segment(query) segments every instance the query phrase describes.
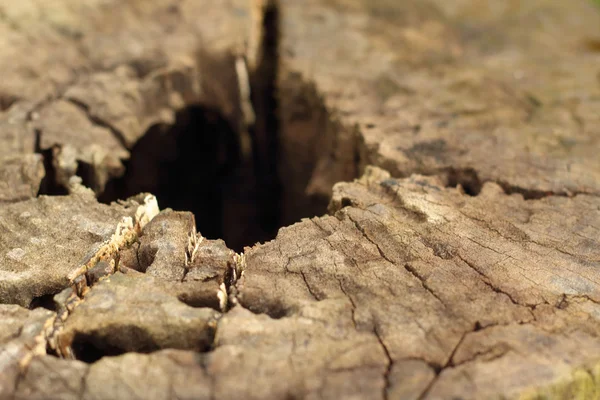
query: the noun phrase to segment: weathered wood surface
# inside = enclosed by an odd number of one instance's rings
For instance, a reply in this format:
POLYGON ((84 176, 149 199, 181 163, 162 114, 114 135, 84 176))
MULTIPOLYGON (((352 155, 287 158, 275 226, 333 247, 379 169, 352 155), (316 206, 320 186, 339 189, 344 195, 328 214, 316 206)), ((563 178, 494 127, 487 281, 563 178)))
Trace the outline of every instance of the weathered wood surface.
POLYGON ((282 90, 284 147, 282 157, 283 168, 298 176, 299 183, 289 189, 292 203, 306 188, 316 196, 327 197, 336 182, 353 179, 368 163, 386 168, 395 176, 408 176, 413 173, 438 174, 475 174, 480 181, 496 181, 509 191, 539 197, 548 194, 598 193, 600 189, 600 159, 597 155, 599 123, 598 114, 600 88, 597 64, 599 55, 594 43, 600 34, 600 15, 592 2, 531 1, 524 5, 514 2, 493 4, 487 1, 384 1, 366 2, 358 0, 330 1, 282 1, 282 22, 280 86, 282 90), (297 166, 308 166, 316 163, 317 168, 299 170, 297 166))
MULTIPOLYGON (((199 102, 217 108, 235 127, 242 123, 238 87, 236 83, 235 58, 256 53, 255 47, 250 5, 245 1, 225 1, 209 6, 204 2, 184 1, 94 1, 82 3, 65 0, 56 1, 50 6, 30 0, 4 3, 0 6, 0 53, 2 57, 0 91, 1 156, 54 149, 55 155, 53 162, 64 184, 75 172, 78 160, 92 166, 94 191, 101 192, 108 179, 123 174, 121 159, 126 159, 132 146, 153 124, 174 122, 176 110, 187 104, 199 102)), ((20 199, 26 195, 2 184, 0 201, 13 198, 20 199)), ((36 174, 27 173, 25 181, 34 188, 36 174)), ((32 161, 28 157, 21 162, 30 171, 32 161)))
POLYGON ((242 134, 249 120, 236 63, 244 56, 252 73, 259 63, 261 4, 235 0, 204 1, 56 1, 53 5, 23 0, 0 5, 0 56, 11 61, 0 63, 0 314, 0 398, 122 399, 352 398, 363 399, 600 398, 600 141, 600 54, 594 45, 600 37, 600 12, 587 1, 490 2, 481 0, 434 1, 281 0, 277 5, 279 24, 278 92, 281 129, 279 165, 283 188, 283 219, 291 223, 308 212, 325 213, 281 229, 276 239, 235 254, 220 241, 207 240, 197 233, 191 213, 158 210, 153 196, 144 194, 109 207, 94 200, 110 179, 119 175, 134 143, 154 124, 171 122, 181 106, 198 103, 218 109, 242 134), (44 175, 43 157, 52 161, 44 170, 70 194, 63 196, 36 196, 44 175), (76 175, 80 163, 91 165, 93 190, 85 189, 76 175))

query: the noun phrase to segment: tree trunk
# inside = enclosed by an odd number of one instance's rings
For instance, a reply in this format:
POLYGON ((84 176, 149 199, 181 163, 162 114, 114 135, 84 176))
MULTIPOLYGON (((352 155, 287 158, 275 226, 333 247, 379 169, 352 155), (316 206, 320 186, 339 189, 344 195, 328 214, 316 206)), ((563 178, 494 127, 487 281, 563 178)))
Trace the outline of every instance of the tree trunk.
POLYGON ((109 0, 40 2, 21 0, 0 5, 0 194, 0 399, 219 399, 348 398, 365 399, 600 398, 600 69, 600 10, 588 0, 511 2, 420 0, 217 0, 109 0))

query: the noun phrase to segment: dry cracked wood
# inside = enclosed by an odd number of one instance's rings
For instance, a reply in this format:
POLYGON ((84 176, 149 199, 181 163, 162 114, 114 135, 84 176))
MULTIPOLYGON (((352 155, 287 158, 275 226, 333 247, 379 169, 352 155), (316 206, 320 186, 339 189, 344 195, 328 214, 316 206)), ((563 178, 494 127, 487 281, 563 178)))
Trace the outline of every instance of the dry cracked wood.
MULTIPOLYGON (((208 5, 203 2, 163 0, 153 1, 93 1, 82 4, 68 0, 60 0, 49 7, 35 0, 5 2, 0 7, 0 54, 11 61, 0 64, 0 73, 3 77, 0 87, 0 124, 3 128, 0 150, 0 156, 54 149, 53 165, 58 183, 68 188, 68 178, 76 173, 78 162, 91 166, 91 186, 98 193, 102 192, 108 179, 123 175, 121 161, 128 158, 131 147, 152 125, 174 122, 176 110, 188 104, 201 102, 207 106, 217 107, 233 126, 241 127, 244 121, 236 69, 236 59, 255 59, 258 30, 252 25, 250 4, 240 0, 222 1, 208 5)), ((28 194, 22 187, 5 188, 0 186, 0 201, 22 198, 28 194)), ((23 185, 30 185, 34 196, 42 176, 23 172, 23 185)), ((31 170, 32 161, 26 158, 21 161, 22 169, 31 170)))
MULTIPOLYGON (((37 0, 20 0, 0 5, 0 53, 13 61, 0 64, 0 324, 0 399, 224 399, 341 398, 364 399, 600 398, 600 164, 597 156, 600 96, 597 41, 600 36, 600 12, 585 0, 490 3, 483 0, 441 1, 281 0, 277 2, 162 0, 90 1, 59 0, 51 8, 37 0), (257 71, 270 77, 254 77, 253 89, 276 86, 280 121, 278 165, 282 189, 282 220, 287 223, 274 240, 234 253, 222 241, 203 238, 191 212, 158 209, 154 196, 145 194, 107 205, 94 199, 124 170, 124 162, 153 126, 171 124, 183 106, 198 104, 217 110, 241 137, 251 122, 245 74, 257 71), (64 188, 64 196, 37 196, 48 184, 64 188)), ((267 100, 255 101, 257 120, 254 150, 269 152, 267 100)), ((242 233, 243 228, 240 212, 226 220, 242 233)), ((202 175, 191 169, 188 180, 202 175)))
MULTIPOLYGON (((1 269, 0 274, 0 301, 28 306, 36 298, 54 294, 68 286, 70 275, 82 265, 87 265, 95 254, 111 256, 119 250, 113 246, 124 247, 128 231, 135 232, 133 220, 140 209, 147 206, 133 199, 122 205, 108 206, 97 202, 91 191, 84 190, 65 197, 41 197, 8 205, 0 208, 0 228, 3 250, 0 256, 1 269), (119 232, 122 228, 124 235, 119 232)), ((148 212, 148 218, 154 217, 154 212, 151 208, 148 212)))
MULTIPOLYGON (((590 1, 567 2, 535 0, 522 7, 516 4, 493 5, 486 1, 397 1, 323 0, 289 1, 281 0, 281 37, 279 85, 282 99, 282 169, 295 179, 285 193, 293 204, 305 190, 313 195, 313 202, 330 195, 334 183, 354 178, 364 165, 373 164, 387 169, 395 176, 408 176, 413 173, 450 175, 449 180, 466 179, 476 193, 481 181, 496 181, 511 192, 521 192, 533 198, 549 194, 600 193, 600 160, 597 156, 598 141, 600 84, 597 65, 600 55, 592 44, 600 34, 600 14, 590 1)), ((290 222, 299 217, 289 205, 290 222)))
MULTIPOLYGON (((356 183, 336 185, 330 209, 334 216, 311 219, 281 230, 277 240, 246 253, 248 266, 238 286, 240 304, 257 313, 266 313, 276 318, 315 319, 310 325, 323 323, 335 332, 343 321, 346 325, 344 339, 354 341, 353 352, 338 352, 330 346, 327 359, 332 360, 354 353, 360 359, 374 352, 359 336, 371 333, 370 346, 380 344, 379 369, 386 379, 377 386, 392 398, 411 398, 418 393, 425 398, 486 398, 501 395, 512 398, 532 388, 569 380, 578 369, 582 371, 583 379, 593 383, 596 378, 600 347, 597 313, 600 296, 598 281, 598 198, 580 195, 572 199, 553 197, 538 201, 526 201, 519 195, 505 195, 497 184, 487 183, 478 197, 469 197, 457 190, 444 188, 439 180, 416 175, 404 180, 390 179, 388 172, 369 168, 366 176, 356 183), (327 318, 310 315, 316 304, 334 303, 327 318), (570 216, 566 218, 557 215, 557 209, 570 216)), ((291 351, 292 369, 295 358, 317 358, 319 353, 309 356, 314 347, 306 343, 291 351)), ((364 373, 359 366, 346 366, 342 371, 358 382, 364 373)), ((326 365, 321 376, 335 375, 339 368, 326 365)))

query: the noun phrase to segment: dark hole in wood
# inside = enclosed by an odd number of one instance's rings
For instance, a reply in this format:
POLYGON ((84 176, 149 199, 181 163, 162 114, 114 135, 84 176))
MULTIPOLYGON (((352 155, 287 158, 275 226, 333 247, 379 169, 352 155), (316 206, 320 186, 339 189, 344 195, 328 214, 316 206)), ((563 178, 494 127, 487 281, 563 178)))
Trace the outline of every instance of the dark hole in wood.
POLYGON ((93 363, 105 356, 117 356, 126 352, 122 349, 103 346, 96 342, 93 337, 85 335, 76 335, 72 343, 71 348, 76 359, 88 363, 93 363))
POLYGON ((204 236, 210 239, 223 238, 230 247, 236 250, 273 236, 273 232, 266 232, 262 226, 277 226, 276 215, 268 215, 269 220, 258 212, 257 180, 250 160, 243 160, 237 133, 223 117, 215 110, 198 106, 193 106, 180 111, 173 126, 161 125, 153 126, 133 147, 130 160, 126 164, 126 173, 122 178, 110 181, 98 200, 108 202, 129 197, 141 192, 150 192, 157 196, 161 209, 170 208, 194 213, 198 230, 204 236))
MULTIPOLYGON (((169 347, 164 344, 158 343, 150 332, 144 328, 133 325, 107 327, 103 332, 80 333, 76 333, 70 345, 72 351, 75 359, 88 363, 93 363, 107 356, 116 356, 131 352, 144 353, 148 354, 169 347)), ((180 348, 188 348, 191 350, 203 353, 211 350, 214 337, 214 332, 200 332, 196 342, 190 342, 180 348)))
POLYGON ((252 102, 257 115, 257 122, 250 130, 252 140, 253 162, 255 173, 257 192, 257 209, 259 213, 259 223, 262 231, 269 233, 273 238, 282 224, 281 215, 281 185, 278 167, 279 137, 280 125, 278 117, 279 105, 276 86, 278 71, 279 11, 273 3, 266 7, 263 22, 262 56, 256 72, 251 78, 252 94, 252 102))
POLYGON ((94 190, 96 190, 97 186, 94 170, 93 166, 86 162, 78 161, 76 175, 82 178, 82 184, 85 186, 94 190))
POLYGON ((74 337, 70 347, 75 358, 86 363, 93 363, 106 356, 117 356, 128 352, 149 353, 158 350, 160 348, 149 334, 143 329, 132 325, 130 326, 114 327, 115 332, 109 335, 105 333, 77 333, 74 337))
POLYGON ((476 171, 470 168, 460 169, 452 169, 447 170, 447 187, 455 187, 461 185, 465 193, 470 196, 477 196, 481 191, 483 184, 480 180, 476 171))
MULTIPOLYGON (((289 202, 285 207, 294 209, 294 221, 283 220, 282 185, 290 184, 278 169, 279 138, 278 99, 277 95, 279 20, 277 7, 272 3, 265 11, 261 57, 256 72, 251 76, 252 102, 257 116, 255 125, 249 127, 252 154, 242 154, 239 132, 218 110, 200 105, 191 105, 178 112, 174 125, 159 124, 151 127, 131 149, 131 158, 124 162, 126 169, 124 176, 110 181, 98 198, 101 202, 108 203, 146 192, 156 195, 160 207, 192 212, 195 216, 198 232, 210 239, 224 239, 228 247, 241 252, 244 247, 274 239, 279 228, 303 217, 315 216, 313 211, 289 202)), ((68 190, 56 182, 52 150, 39 149, 40 134, 38 131, 36 147, 43 156, 46 174, 38 194, 67 195, 68 190)), ((93 166, 78 160, 77 174, 84 185, 98 191, 93 166)), ((329 199, 319 199, 324 212, 329 199)))
POLYGON ((34 298, 31 302, 29 306, 30 309, 43 308, 44 308, 51 311, 56 311, 56 305, 53 298, 54 298, 54 294, 47 294, 49 295, 45 295, 34 298))
POLYGON ((38 191, 38 195, 53 195, 51 196, 67 195, 69 191, 65 187, 57 182, 56 177, 56 170, 53 164, 53 148, 43 150, 37 149, 36 152, 42 155, 43 159, 43 163, 45 171, 45 175, 40 184, 40 187, 38 191))
POLYGON ((238 133, 217 110, 199 106, 191 106, 179 112, 174 126, 153 126, 135 145, 124 177, 110 182, 99 199, 104 202, 122 199, 140 192, 149 192, 156 195, 161 209, 168 208, 194 212, 198 230, 204 236, 210 239, 222 238, 230 248, 240 252, 246 246, 274 238, 281 224, 280 195, 281 189, 277 165, 279 121, 277 117, 278 103, 276 92, 278 56, 277 52, 279 15, 276 7, 272 5, 265 10, 262 56, 256 72, 251 78, 252 102, 257 114, 256 124, 249 129, 252 142, 252 157, 243 157, 238 133))

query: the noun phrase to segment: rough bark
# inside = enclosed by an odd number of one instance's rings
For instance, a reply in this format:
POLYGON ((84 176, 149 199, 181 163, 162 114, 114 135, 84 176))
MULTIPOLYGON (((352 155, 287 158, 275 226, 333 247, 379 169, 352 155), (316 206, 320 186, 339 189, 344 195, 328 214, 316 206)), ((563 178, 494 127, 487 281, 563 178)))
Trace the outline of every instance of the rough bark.
POLYGON ((599 398, 600 392, 600 199, 598 39, 600 35, 600 11, 587 1, 531 1, 525 4, 479 1, 306 0, 254 1, 55 1, 51 7, 35 0, 19 0, 0 5, 0 55, 12 61, 0 63, 0 297, 0 399, 224 399, 341 398, 364 399, 599 398), (235 254, 222 240, 209 240, 200 233, 214 211, 159 210, 160 198, 145 193, 106 205, 96 199, 149 187, 180 153, 168 147, 164 135, 180 135, 183 108, 199 105, 219 114, 234 131, 238 148, 225 138, 211 151, 197 141, 198 157, 178 166, 186 194, 226 164, 222 154, 237 150, 238 168, 252 167, 255 174, 235 172, 240 188, 228 190, 232 212, 222 219, 236 245, 251 231, 262 241, 270 228, 249 227, 255 217, 280 213, 278 237, 235 254), (281 203, 269 203, 262 192, 280 187, 281 203), (258 191, 255 211, 240 193, 258 191), (141 159, 133 155, 143 145, 151 148, 141 159))

